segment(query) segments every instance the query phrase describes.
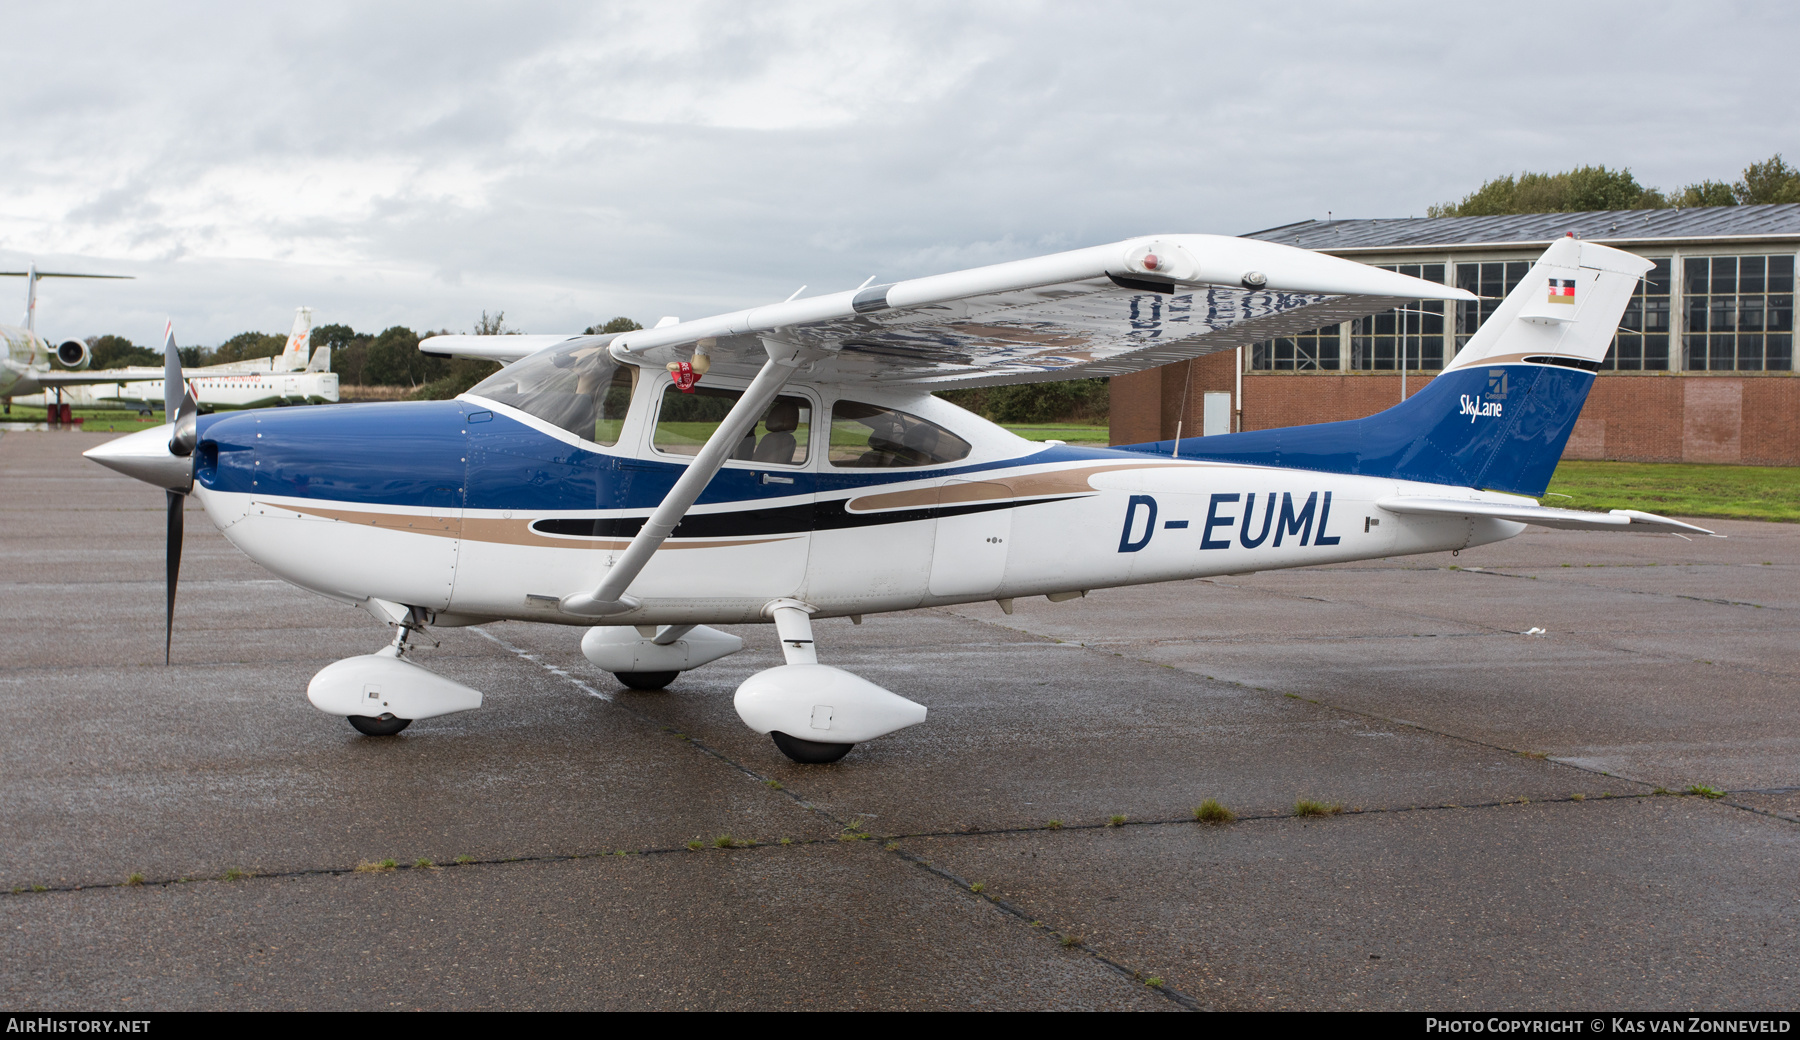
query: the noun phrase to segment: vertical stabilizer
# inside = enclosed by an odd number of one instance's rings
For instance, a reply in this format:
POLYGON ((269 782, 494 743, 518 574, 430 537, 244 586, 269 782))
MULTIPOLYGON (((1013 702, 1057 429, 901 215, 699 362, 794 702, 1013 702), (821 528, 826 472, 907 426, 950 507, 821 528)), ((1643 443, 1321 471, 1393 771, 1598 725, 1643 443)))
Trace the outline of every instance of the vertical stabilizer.
MULTIPOLYGON (((1654 265, 1639 256, 1567 237, 1552 244, 1444 370, 1412 396, 1385 411, 1357 420, 1185 439, 1179 443, 1179 457, 1381 477, 1538 496, 1544 492, 1640 277, 1654 265)), ((1177 445, 1167 441, 1128 446, 1130 450, 1169 455, 1177 445)))
POLYGON ((308 364, 312 313, 310 308, 300 307, 297 311, 294 323, 283 352, 276 360, 273 366, 273 371, 298 371, 306 368, 308 364))
POLYGON ((306 367, 306 372, 329 372, 331 362, 329 346, 320 346, 314 350, 312 358, 306 367))
POLYGON ((27 302, 24 323, 27 331, 35 333, 36 289, 38 274, 35 263, 30 263, 25 274, 27 281, 27 302))
POLYGON ((1566 237, 1553 244, 1443 371, 1448 373, 1481 365, 1511 363, 1538 356, 1553 358, 1572 367, 1595 371, 1611 345, 1620 318, 1640 278, 1654 265, 1649 261, 1618 249, 1566 237))

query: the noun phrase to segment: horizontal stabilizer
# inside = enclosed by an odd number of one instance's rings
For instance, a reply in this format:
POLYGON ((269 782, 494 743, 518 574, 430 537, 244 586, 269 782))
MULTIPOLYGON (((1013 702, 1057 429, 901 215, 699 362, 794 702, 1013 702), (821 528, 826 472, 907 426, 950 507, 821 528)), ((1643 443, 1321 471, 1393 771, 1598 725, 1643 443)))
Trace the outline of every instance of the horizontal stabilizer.
POLYGON ((1719 537, 1712 531, 1666 517, 1635 510, 1612 510, 1606 513, 1556 508, 1522 503, 1477 501, 1401 496, 1389 496, 1375 502, 1379 508, 1396 514, 1474 518, 1491 518, 1567 530, 1616 530, 1627 526, 1638 525, 1675 529, 1719 537))

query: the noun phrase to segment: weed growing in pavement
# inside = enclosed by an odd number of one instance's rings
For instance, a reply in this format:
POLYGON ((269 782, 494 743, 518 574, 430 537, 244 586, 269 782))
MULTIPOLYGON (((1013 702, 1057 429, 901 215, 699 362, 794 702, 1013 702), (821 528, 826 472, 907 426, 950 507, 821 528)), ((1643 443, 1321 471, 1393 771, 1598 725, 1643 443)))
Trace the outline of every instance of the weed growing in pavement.
POLYGON ((884 849, 888 851, 898 851, 900 848, 900 843, 897 841, 889 841, 884 845, 884 849))
POLYGON ((690 850, 697 851, 705 848, 705 843, 699 839, 693 839, 686 842, 686 847, 690 850))
POLYGON ((436 869, 435 863, 431 860, 427 858, 421 858, 416 860, 412 867, 415 869, 436 869))
POLYGON ((1344 810, 1341 804, 1331 804, 1304 799, 1296 800, 1293 813, 1297 817, 1321 817, 1339 814, 1344 810))
POLYGON ((1698 784, 1688 786, 1685 790, 1687 794, 1697 795, 1710 799, 1718 799, 1724 797, 1726 792, 1720 789, 1698 784))
POLYGON ((1193 809, 1193 815, 1196 821, 1212 825, 1221 825, 1230 823, 1235 821, 1237 817, 1235 813, 1222 805, 1217 800, 1209 798, 1193 809))
POLYGON ((1064 825, 1062 821, 1054 819, 1049 821, 1046 825, 1048 829, 1056 830, 1061 829, 1064 825))
POLYGON ((792 844, 792 839, 787 837, 783 837, 779 839, 779 845, 787 846, 792 844))
POLYGON ((353 870, 359 873, 382 872, 390 871, 396 868, 397 862, 392 859, 386 859, 378 862, 362 861, 353 870))
POLYGON ((1146 985, 1155 988, 1161 988, 1165 984, 1164 979, 1159 976, 1149 976, 1144 981, 1146 985))
POLYGON ((31 891, 40 893, 43 892, 48 891, 48 887, 40 884, 31 886, 31 891))
POLYGON ((474 862, 474 857, 464 854, 455 857, 453 862, 457 864, 468 864, 474 862))
POLYGON ((971 883, 970 887, 971 893, 980 894, 985 891, 985 882, 978 882, 971 883))
POLYGON ((135 887, 144 884, 144 876, 140 873, 134 872, 127 877, 124 884, 129 887, 135 887))
POLYGON ((1066 948, 1071 948, 1079 945, 1082 941, 1082 937, 1077 935, 1069 934, 1063 934, 1060 938, 1060 944, 1066 948))
POLYGON ((773 790, 783 790, 784 788, 782 784, 777 780, 769 779, 764 781, 765 786, 773 790))
POLYGON ((1585 794, 1581 793, 1576 793, 1570 796, 1570 800, 1578 802, 1585 800, 1585 794))
POLYGON ((223 880, 232 881, 244 879, 253 876, 251 872, 235 867, 231 867, 226 870, 223 875, 223 880))
POLYGON ((1674 794, 1674 792, 1667 788, 1662 786, 1657 786, 1651 793, 1652 796, 1665 796, 1674 794))
POLYGON ((1120 814, 1116 814, 1109 817, 1107 824, 1108 827, 1117 827, 1122 825, 1127 822, 1127 816, 1120 814))

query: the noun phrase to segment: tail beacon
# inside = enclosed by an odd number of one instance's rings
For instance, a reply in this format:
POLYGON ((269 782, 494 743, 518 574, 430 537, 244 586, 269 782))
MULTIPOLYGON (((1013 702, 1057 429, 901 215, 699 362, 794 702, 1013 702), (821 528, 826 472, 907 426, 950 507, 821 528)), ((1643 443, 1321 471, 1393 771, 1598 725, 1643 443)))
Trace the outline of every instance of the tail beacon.
POLYGON ((284 350, 273 366, 274 371, 288 372, 306 370, 309 362, 309 350, 312 313, 311 308, 299 307, 297 311, 295 320, 284 350))

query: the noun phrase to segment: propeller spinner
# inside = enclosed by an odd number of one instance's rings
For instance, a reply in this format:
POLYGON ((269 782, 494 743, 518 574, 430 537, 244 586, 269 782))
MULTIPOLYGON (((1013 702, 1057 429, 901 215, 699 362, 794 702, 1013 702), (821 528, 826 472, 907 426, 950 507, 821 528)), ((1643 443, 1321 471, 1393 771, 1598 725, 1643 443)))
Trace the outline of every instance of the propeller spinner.
POLYGON ((165 489, 167 507, 165 561, 166 579, 165 665, 171 660, 173 610, 178 582, 183 536, 183 513, 185 501, 193 483, 197 404, 186 388, 171 323, 165 333, 164 394, 166 425, 121 437, 84 452, 85 456, 116 471, 165 489))

